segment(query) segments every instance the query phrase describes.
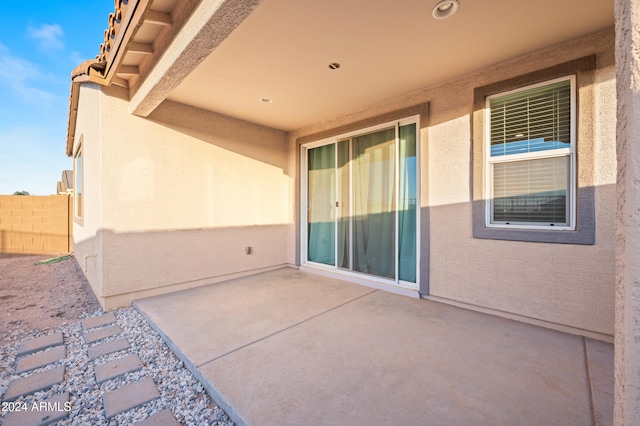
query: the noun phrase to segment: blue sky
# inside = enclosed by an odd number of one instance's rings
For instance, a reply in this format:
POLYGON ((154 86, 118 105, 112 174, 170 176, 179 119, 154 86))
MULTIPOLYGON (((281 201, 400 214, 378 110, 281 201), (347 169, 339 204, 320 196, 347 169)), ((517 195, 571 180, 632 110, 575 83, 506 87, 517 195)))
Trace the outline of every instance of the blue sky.
POLYGON ((72 169, 72 162, 65 154, 71 71, 80 63, 97 55, 106 28, 108 15, 114 8, 114 0, 94 0, 82 2, 69 0, 51 1, 9 1, 3 10, 3 22, 0 26, 0 195, 10 194, 23 189, 34 195, 49 195, 53 193, 64 169, 72 169))

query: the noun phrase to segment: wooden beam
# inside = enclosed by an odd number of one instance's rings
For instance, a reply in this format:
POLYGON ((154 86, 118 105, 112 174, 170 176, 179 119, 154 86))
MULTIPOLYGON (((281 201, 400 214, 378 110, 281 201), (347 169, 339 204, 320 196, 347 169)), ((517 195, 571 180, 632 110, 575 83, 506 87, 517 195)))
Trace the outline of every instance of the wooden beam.
POLYGON ((112 78, 112 84, 115 85, 125 88, 129 88, 129 84, 128 80, 127 80, 117 76, 112 78))
MULTIPOLYGON (((122 8, 122 15, 119 30, 115 33, 116 38, 112 41, 112 45, 104 75, 104 85, 110 85, 112 78, 116 77, 116 72, 120 64, 124 59, 126 47, 142 23, 144 12, 147 8, 152 0, 129 0, 127 6, 122 8)), ((123 6, 125 2, 121 2, 123 6)))
POLYGON ((130 42, 128 46, 128 51, 132 53, 152 54, 154 52, 152 44, 146 43, 134 42, 130 42))
POLYGON ((132 66, 122 65, 116 71, 117 75, 137 75, 139 74, 139 70, 138 66, 132 66))
POLYGON ((143 18, 145 23, 149 23, 166 26, 170 26, 172 24, 171 15, 168 13, 160 12, 152 10, 148 10, 145 14, 143 18))

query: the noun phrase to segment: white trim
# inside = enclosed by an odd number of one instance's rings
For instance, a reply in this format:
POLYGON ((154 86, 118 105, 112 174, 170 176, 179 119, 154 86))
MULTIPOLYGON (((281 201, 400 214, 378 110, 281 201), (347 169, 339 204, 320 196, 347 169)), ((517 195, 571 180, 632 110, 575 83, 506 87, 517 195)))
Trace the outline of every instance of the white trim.
POLYGON ((399 226, 399 217, 398 213, 399 209, 400 189, 400 178, 399 166, 400 162, 399 155, 400 153, 399 122, 396 122, 395 127, 395 137, 394 141, 395 145, 394 152, 394 169, 395 191, 394 210, 395 208, 394 217, 394 232, 395 236, 394 241, 394 255, 396 260, 394 263, 394 272, 395 282, 399 283, 399 240, 398 236, 399 226))
MULTIPOLYGON (((532 89, 549 85, 561 82, 567 80, 571 80, 571 84, 572 94, 575 87, 575 74, 570 74, 565 76, 543 81, 543 82, 533 84, 516 88, 508 91, 497 93, 486 97, 487 104, 491 99, 502 97, 532 89)), ((572 102, 574 99, 572 95, 572 102)))
POLYGON ((536 159, 549 158, 565 156, 574 154, 570 148, 563 148, 551 150, 517 154, 505 155, 495 157, 495 159, 487 160, 487 162, 492 164, 501 163, 510 163, 520 161, 536 159), (541 153, 545 153, 544 155, 541 153))
MULTIPOLYGON (((349 252, 349 270, 353 270, 353 260, 354 254, 352 241, 354 229, 354 214, 353 189, 353 162, 349 161, 349 201, 349 242, 348 246, 349 252)), ((349 151, 349 158, 353 158, 353 145, 350 143, 348 143, 349 151)))
MULTIPOLYGON (((416 237, 416 281, 415 285, 420 289, 421 275, 420 276, 421 264, 421 226, 421 186, 422 182, 421 177, 421 166, 422 162, 421 157, 421 129, 419 117, 416 121, 416 179, 416 230, 417 228, 416 237)), ((425 259, 426 262, 430 262, 430 259, 425 259)))
POLYGON ((333 209, 334 215, 333 222, 334 220, 334 264, 337 268, 338 258, 338 248, 339 222, 339 214, 340 210, 339 205, 340 201, 338 200, 339 188, 339 179, 338 156, 339 148, 338 143, 336 141, 334 151, 334 195, 335 197, 333 209))
POLYGON ((78 143, 73 158, 73 162, 74 168, 73 173, 74 179, 73 186, 74 184, 73 193, 73 218, 79 220, 83 219, 85 215, 84 208, 84 195, 85 191, 84 172, 85 165, 84 156, 84 136, 82 133, 78 139, 78 143), (78 185, 78 164, 80 158, 80 185, 78 185))
POLYGON ((308 148, 302 145, 300 151, 300 162, 301 166, 300 168, 301 172, 300 177, 300 262, 301 264, 305 263, 308 256, 308 207, 308 148))
POLYGON ((485 194, 487 194, 485 202, 485 226, 489 228, 547 230, 576 230, 577 191, 576 170, 576 119, 578 106, 576 100, 576 76, 573 74, 491 95, 486 97, 485 102, 484 148, 485 194), (490 100, 568 80, 570 84, 570 147, 557 149, 517 154, 513 154, 491 157, 491 127, 490 123, 491 117, 490 100), (538 225, 534 222, 526 222, 496 223, 492 222, 493 210, 493 175, 492 164, 508 163, 527 160, 569 156, 569 179, 568 188, 569 196, 567 200, 568 217, 568 225, 538 225))

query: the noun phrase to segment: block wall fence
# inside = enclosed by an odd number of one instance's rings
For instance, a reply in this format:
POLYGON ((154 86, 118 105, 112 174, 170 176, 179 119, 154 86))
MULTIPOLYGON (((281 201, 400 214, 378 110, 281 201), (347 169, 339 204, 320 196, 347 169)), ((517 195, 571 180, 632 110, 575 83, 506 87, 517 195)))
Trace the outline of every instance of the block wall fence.
POLYGON ((72 249, 72 229, 73 197, 65 195, 37 196, 18 196, 0 195, 0 258, 27 255, 37 255, 46 254, 56 255, 69 253, 72 249))

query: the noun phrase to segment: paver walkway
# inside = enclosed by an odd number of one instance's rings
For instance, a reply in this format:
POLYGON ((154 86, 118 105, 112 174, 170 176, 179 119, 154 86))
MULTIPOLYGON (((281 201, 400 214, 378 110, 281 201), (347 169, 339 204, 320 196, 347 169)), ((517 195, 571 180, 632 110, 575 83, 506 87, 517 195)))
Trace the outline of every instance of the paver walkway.
MULTIPOLYGON (((26 339, 19 342, 17 350, 16 375, 45 367, 61 364, 52 368, 30 373, 26 376, 12 380, 1 400, 5 402, 15 401, 22 397, 34 395, 38 391, 47 390, 64 381, 65 366, 60 363, 66 359, 67 351, 62 333, 58 332, 32 339, 26 339)), ((126 354, 116 360, 105 362, 100 359, 112 353, 129 349, 131 346, 125 336, 106 342, 99 342, 124 332, 117 323, 117 319, 113 313, 107 313, 100 316, 89 318, 82 321, 83 335, 86 344, 97 343, 87 349, 89 358, 93 360, 97 385, 125 374, 143 368, 144 364, 137 354, 126 354)), ((131 410, 157 398, 160 394, 152 378, 143 377, 138 381, 124 385, 117 389, 106 392, 102 397, 106 420, 116 415, 131 410)), ((68 392, 62 392, 38 403, 44 410, 13 411, 8 413, 3 419, 6 426, 16 425, 23 426, 50 424, 66 418, 70 409, 68 392)), ((171 411, 165 410, 146 418, 143 424, 179 425, 171 411)))

